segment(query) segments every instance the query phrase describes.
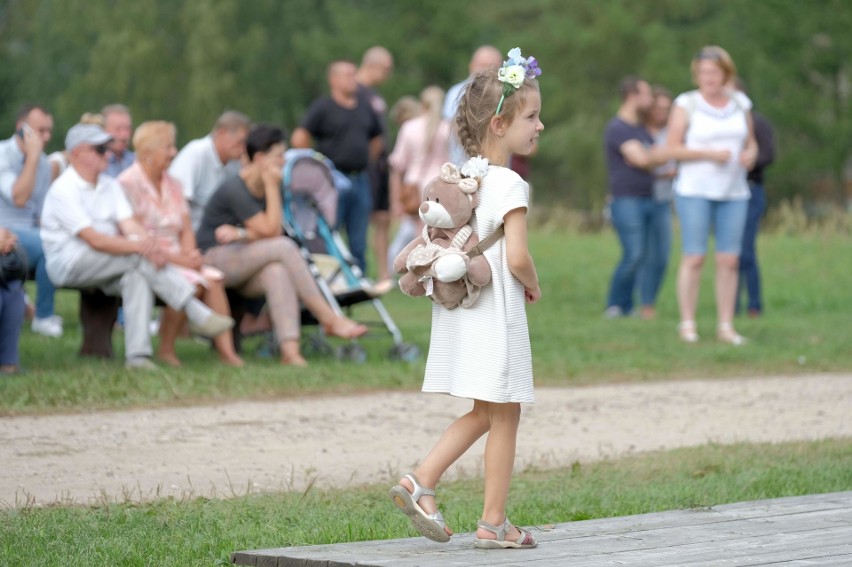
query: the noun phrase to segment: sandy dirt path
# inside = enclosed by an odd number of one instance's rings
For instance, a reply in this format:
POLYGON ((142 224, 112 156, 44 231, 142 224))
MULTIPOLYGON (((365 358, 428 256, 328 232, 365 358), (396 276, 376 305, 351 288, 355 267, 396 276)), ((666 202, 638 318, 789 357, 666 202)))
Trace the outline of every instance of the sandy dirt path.
MULTIPOLYGON (((238 402, 220 405, 47 416, 0 418, 0 504, 15 506, 61 502, 93 503, 111 500, 206 496, 221 497, 277 490, 304 490, 307 486, 342 487, 360 483, 393 482, 422 458, 446 426, 470 407, 470 401, 418 393, 383 392, 360 395, 315 397, 264 402, 238 402)), ((738 441, 775 442, 852 436, 852 374, 738 379, 537 389, 537 404, 524 407, 516 463, 519 470, 529 466, 551 468, 648 451, 738 441)), ((482 474, 482 440, 449 471, 448 477, 482 474)))

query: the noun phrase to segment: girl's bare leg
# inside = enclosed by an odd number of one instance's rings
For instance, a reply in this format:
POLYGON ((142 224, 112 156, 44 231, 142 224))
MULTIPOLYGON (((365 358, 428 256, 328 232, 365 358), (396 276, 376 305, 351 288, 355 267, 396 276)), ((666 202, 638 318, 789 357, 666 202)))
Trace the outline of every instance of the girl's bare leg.
MULTIPOLYGON (((520 403, 488 403, 488 416, 490 427, 485 452, 485 493, 482 519, 496 526, 502 525, 506 518, 506 506, 514 465, 518 429, 521 411, 520 403)), ((497 536, 492 532, 479 528, 476 535, 481 539, 493 539, 497 536)), ((517 540, 521 534, 513 525, 506 535, 506 540, 517 540)))
MULTIPOLYGON (((434 489, 444 472, 468 450, 479 438, 489 430, 489 402, 475 400, 471 411, 457 419, 449 426, 421 464, 417 468, 414 472, 415 476, 422 486, 434 489)), ((422 496, 418 502, 421 508, 428 514, 434 514, 437 510, 437 505, 433 496, 422 496)), ((408 479, 404 478, 398 482, 407 490, 413 493, 414 488, 408 479)), ((452 536, 452 531, 447 527, 446 532, 452 536)))

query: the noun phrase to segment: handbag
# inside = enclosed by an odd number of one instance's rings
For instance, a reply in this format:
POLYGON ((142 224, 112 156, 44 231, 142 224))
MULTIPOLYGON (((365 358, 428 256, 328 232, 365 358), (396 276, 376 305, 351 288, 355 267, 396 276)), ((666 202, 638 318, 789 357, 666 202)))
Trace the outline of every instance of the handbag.
POLYGON ((0 254, 0 287, 6 288, 8 283, 18 280, 25 281, 29 271, 27 255, 21 246, 16 246, 5 254, 0 254))
POLYGON ((407 183, 403 182, 401 185, 400 194, 400 202, 402 210, 406 215, 417 215, 422 201, 421 189, 417 183, 407 183))

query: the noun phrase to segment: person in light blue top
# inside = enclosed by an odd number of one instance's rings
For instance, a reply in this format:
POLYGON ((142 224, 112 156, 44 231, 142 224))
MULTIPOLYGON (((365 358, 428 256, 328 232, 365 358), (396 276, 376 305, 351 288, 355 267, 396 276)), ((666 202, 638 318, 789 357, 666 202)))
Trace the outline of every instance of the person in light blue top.
POLYGON ((39 231, 40 217, 44 200, 51 183, 51 169, 43 149, 52 137, 53 118, 43 107, 31 104, 22 106, 16 117, 15 132, 9 139, 0 142, 0 224, 13 232, 26 253, 31 271, 35 271, 36 287, 36 310, 32 325, 33 332, 52 337, 62 336, 63 331, 62 320, 54 312, 55 288, 47 274, 43 249, 39 231))
MULTIPOLYGON (((483 45, 478 48, 472 56, 468 66, 469 72, 468 78, 455 84, 448 89, 445 96, 442 114, 444 119, 452 123, 454 119, 459 102, 465 88, 469 83, 473 75, 489 68, 498 68, 502 65, 503 57, 499 50, 495 47, 490 45, 483 45)), ((449 145, 449 161, 460 166, 465 160, 464 151, 455 134, 451 134, 449 145)))
POLYGON ((128 108, 122 104, 111 104, 104 107, 100 112, 104 119, 103 129, 113 138, 109 146, 110 152, 107 157, 107 167, 104 173, 115 178, 135 162, 135 153, 129 149, 131 139, 133 131, 131 114, 128 108))

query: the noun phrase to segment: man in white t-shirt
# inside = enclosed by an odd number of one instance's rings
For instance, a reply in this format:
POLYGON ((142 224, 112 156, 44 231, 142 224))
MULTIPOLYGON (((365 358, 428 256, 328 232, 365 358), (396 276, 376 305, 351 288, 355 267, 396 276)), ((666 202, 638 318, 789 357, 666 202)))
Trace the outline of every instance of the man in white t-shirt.
POLYGON ((53 184, 45 199, 42 217, 41 236, 47 260, 46 265, 49 276, 59 286, 82 288, 97 287, 109 295, 122 296, 125 318, 125 344, 126 366, 132 368, 154 369, 148 324, 152 307, 152 291, 173 309, 185 311, 195 333, 213 338, 233 326, 232 318, 214 313, 195 297, 195 287, 188 282, 177 269, 168 264, 156 238, 150 236, 136 220, 121 187, 113 178, 102 174, 107 166, 107 145, 111 138, 99 125, 77 124, 68 131, 65 144, 70 166, 53 184))
POLYGON ((236 111, 226 111, 217 120, 211 133, 203 138, 190 141, 182 148, 173 161, 168 172, 181 182, 185 196, 190 207, 190 214, 193 228, 196 232, 200 225, 204 208, 212 195, 225 179, 238 173, 241 159, 245 152, 245 144, 251 122, 246 115, 236 111))

